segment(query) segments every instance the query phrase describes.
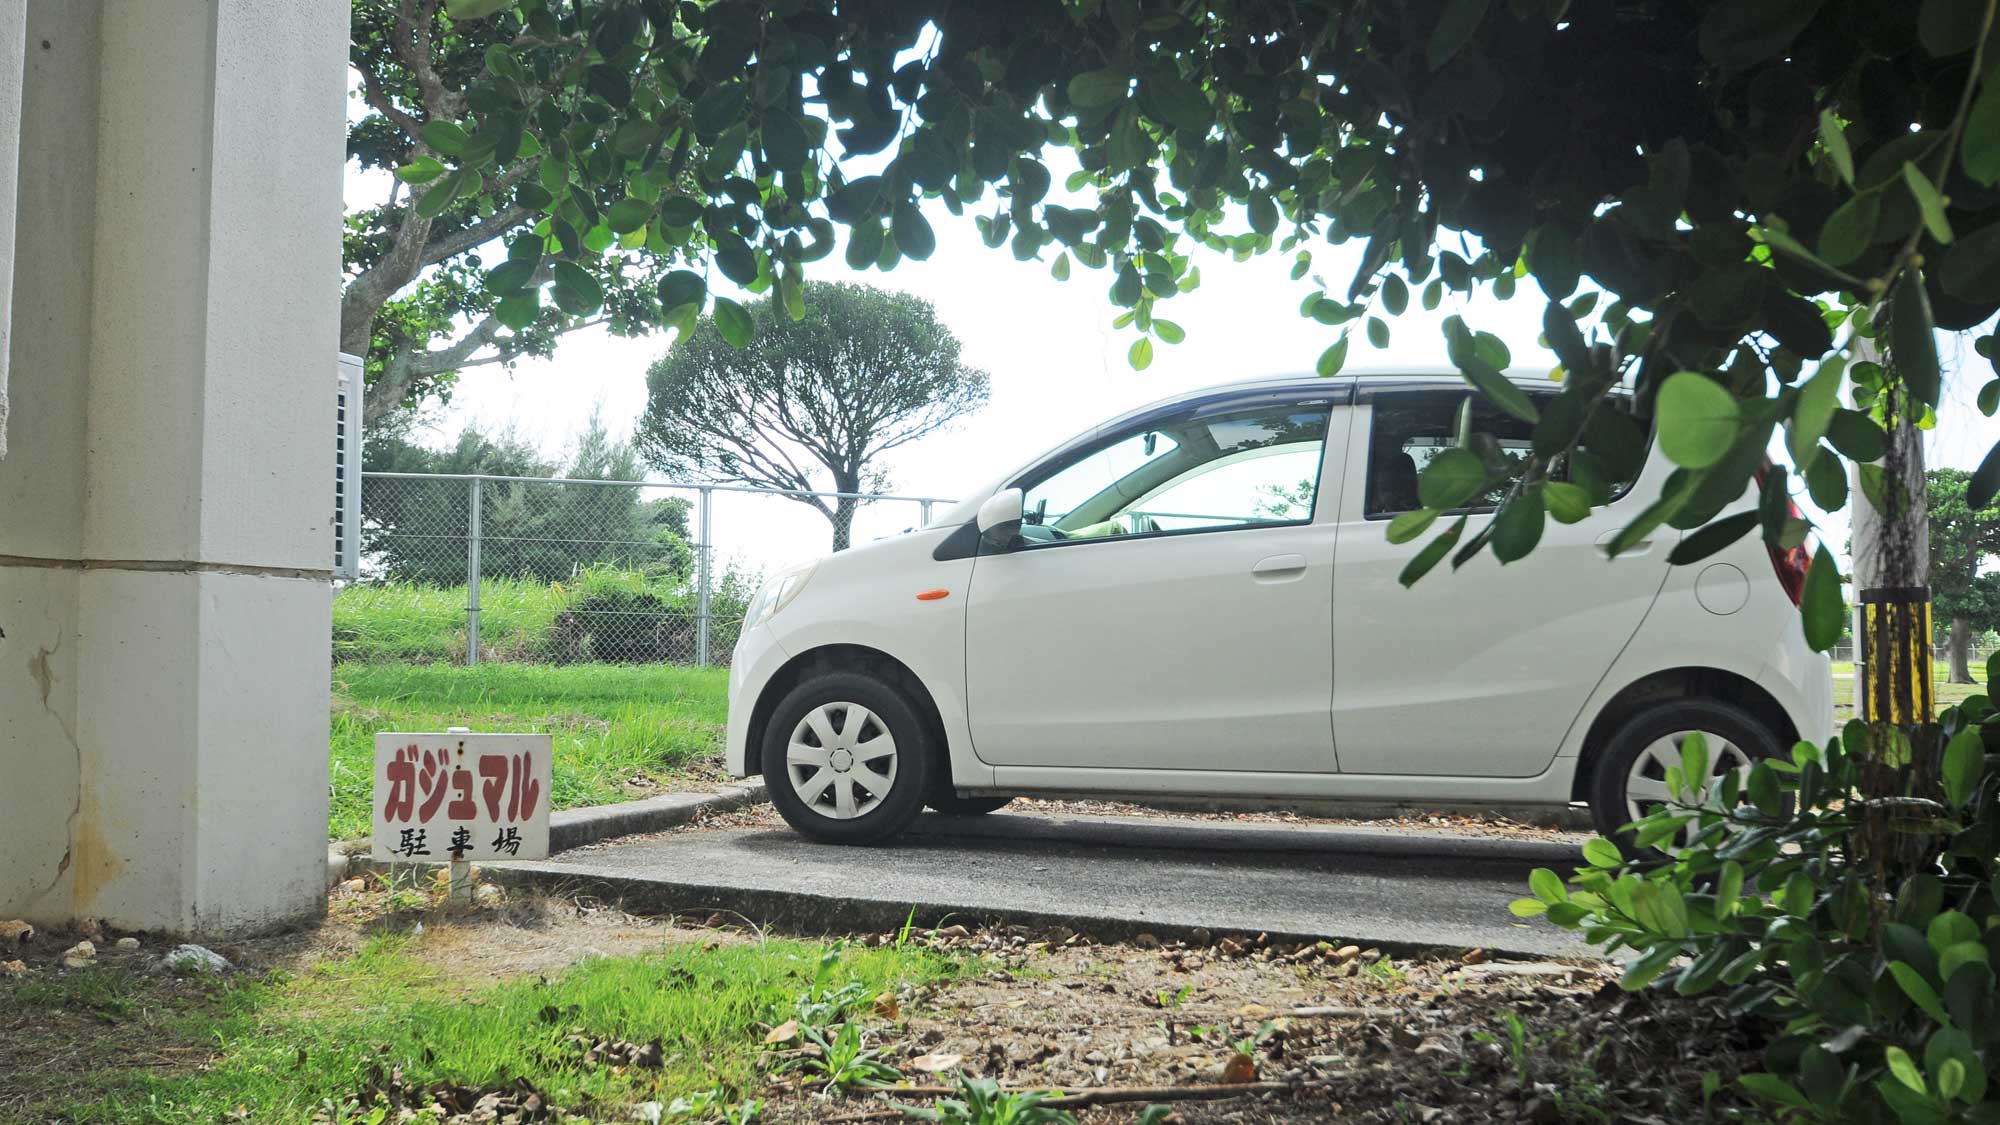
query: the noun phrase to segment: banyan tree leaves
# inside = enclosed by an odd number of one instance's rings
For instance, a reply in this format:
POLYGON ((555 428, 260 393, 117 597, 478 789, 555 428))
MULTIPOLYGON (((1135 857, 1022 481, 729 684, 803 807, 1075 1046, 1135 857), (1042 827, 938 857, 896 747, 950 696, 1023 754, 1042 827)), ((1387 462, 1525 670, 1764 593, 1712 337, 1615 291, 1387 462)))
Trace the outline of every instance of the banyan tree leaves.
MULTIPOLYGON (((1158 306, 1199 283, 1192 246, 1239 258, 1283 253, 1316 293, 1299 311, 1329 328, 1316 369, 1342 371, 1353 332, 1382 343, 1396 314, 1484 288, 1503 298, 1530 275, 1549 299, 1542 330, 1565 378, 1559 407, 1536 402, 1503 376, 1510 357, 1469 324, 1447 330, 1451 359, 1478 393, 1537 430, 1527 459, 1492 470, 1484 488, 1538 497, 1544 517, 1609 502, 1612 458, 1643 450, 1648 421, 1681 468, 1661 505, 1636 522, 1697 529, 1745 492, 1772 426, 1783 424, 1814 497, 1832 497, 1840 457, 1880 456, 1882 427, 1860 412, 1828 407, 1831 383, 1801 374, 1856 329, 1887 337, 1890 374, 1924 402, 1938 402, 1930 327, 1979 324, 2000 306, 2000 210, 1972 187, 2000 181, 2000 83, 1968 73, 1964 2, 1929 0, 1893 34, 1828 0, 1735 0, 1684 7, 1433 0, 1417 24, 1343 18, 1343 5, 1307 5, 1274 28, 1255 5, 1204 5, 1199 15, 1066 0, 1021 0, 997 20, 988 6, 914 0, 914 6, 515 0, 478 19, 477 107, 458 121, 431 121, 380 163, 421 181, 419 204, 450 224, 512 202, 554 255, 610 279, 623 258, 650 264, 639 297, 604 304, 668 320, 714 298, 700 277, 777 286, 843 242, 849 267, 881 270, 934 252, 938 214, 971 215, 986 245, 1023 258, 1107 270, 1108 312, 1139 339, 1164 341, 1158 306), (1359 245, 1361 269, 1328 294, 1313 273, 1320 239, 1359 245), (1067 148, 1078 170, 1054 192, 1047 148, 1067 148)), ((1481 529, 1438 553, 1516 549, 1524 538, 1481 529)), ((518 295, 519 267, 486 279, 488 297, 518 295)), ((1864 378, 1863 409, 1895 399, 1864 378)), ((560 283, 557 307, 587 295, 560 283)))

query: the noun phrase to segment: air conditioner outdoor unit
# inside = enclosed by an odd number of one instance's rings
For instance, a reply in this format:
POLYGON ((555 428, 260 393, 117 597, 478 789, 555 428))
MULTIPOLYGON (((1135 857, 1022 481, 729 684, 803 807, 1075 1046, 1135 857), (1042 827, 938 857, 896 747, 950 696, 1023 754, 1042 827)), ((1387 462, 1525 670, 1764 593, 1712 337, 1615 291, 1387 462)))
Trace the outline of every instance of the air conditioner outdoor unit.
POLYGON ((361 509, 362 409, 364 385, 364 370, 361 358, 347 353, 339 353, 336 396, 334 459, 334 554, 332 572, 335 579, 355 580, 359 577, 360 529, 361 509))

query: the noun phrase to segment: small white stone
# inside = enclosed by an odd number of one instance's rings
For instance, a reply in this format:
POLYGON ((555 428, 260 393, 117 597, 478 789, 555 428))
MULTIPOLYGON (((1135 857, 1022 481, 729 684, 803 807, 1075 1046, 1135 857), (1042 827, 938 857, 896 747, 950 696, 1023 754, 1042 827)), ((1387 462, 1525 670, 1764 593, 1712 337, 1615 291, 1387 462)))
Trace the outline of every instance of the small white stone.
POLYGON ((140 949, 140 942, 137 938, 128 936, 118 939, 115 944, 117 949, 128 951, 140 949))
POLYGON ((74 969, 85 967, 94 963, 96 951, 92 942, 84 939, 65 951, 62 957, 63 966, 74 969))
POLYGON ((231 967, 229 962, 218 954, 202 946, 191 944, 183 944, 162 957, 162 965, 171 970, 193 972, 223 972, 231 967))

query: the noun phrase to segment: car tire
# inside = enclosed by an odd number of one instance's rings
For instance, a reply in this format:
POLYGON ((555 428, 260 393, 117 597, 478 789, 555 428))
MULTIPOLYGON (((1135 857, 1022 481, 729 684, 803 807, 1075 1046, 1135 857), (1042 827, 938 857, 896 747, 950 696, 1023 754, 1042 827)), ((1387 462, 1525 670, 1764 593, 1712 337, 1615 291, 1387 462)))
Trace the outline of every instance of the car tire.
POLYGON ((949 785, 948 778, 946 783, 933 792, 926 801, 927 807, 945 816, 964 817, 984 815, 997 811, 1012 802, 1014 796, 961 796, 949 785))
POLYGON ((772 713, 763 735, 763 774, 772 803, 791 826, 812 839, 828 843, 863 844, 876 843, 903 831, 922 810, 936 756, 927 725, 905 695, 891 684, 866 673, 845 671, 817 674, 786 693, 772 713))
POLYGON ((1720 777, 1724 769, 1746 769, 1757 760, 1780 756, 1779 735, 1751 713, 1735 705, 1719 701, 1689 699, 1656 704, 1628 718, 1613 735, 1594 769, 1590 785, 1590 805, 1597 832, 1615 841, 1628 857, 1640 856, 1625 826, 1665 800, 1664 766, 1678 763, 1679 745, 1686 733, 1700 731, 1708 743, 1712 777, 1720 777))

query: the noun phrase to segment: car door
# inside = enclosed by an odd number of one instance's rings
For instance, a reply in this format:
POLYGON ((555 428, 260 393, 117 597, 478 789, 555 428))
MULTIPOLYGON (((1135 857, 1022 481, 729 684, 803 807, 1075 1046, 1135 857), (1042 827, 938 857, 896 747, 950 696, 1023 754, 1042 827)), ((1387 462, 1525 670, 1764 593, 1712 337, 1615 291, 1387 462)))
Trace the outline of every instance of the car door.
POLYGON ((1346 413, 1323 383, 1308 393, 1256 396, 1142 418, 1021 477, 1028 517, 1015 545, 975 559, 966 615, 966 687, 973 746, 983 762, 1009 766, 1305 772, 1335 772, 1330 721, 1333 520, 1343 459, 1346 413))
MULTIPOLYGON (((1490 435, 1504 451, 1528 451, 1533 427, 1501 413, 1462 387, 1370 389, 1365 379, 1357 393, 1342 521, 1339 526, 1334 631, 1334 725, 1343 773, 1528 777, 1548 767, 1584 702, 1639 626, 1667 577, 1666 557, 1679 533, 1662 527, 1648 541, 1611 560, 1601 546, 1645 504, 1631 492, 1573 525, 1548 520, 1541 541, 1529 556, 1503 567, 1485 550, 1456 571, 1442 564, 1407 590, 1397 580, 1406 564, 1436 532, 1397 546, 1384 537, 1387 520, 1418 505, 1415 479, 1430 456, 1464 438, 1463 430, 1490 435)), ((1468 539, 1492 518, 1490 507, 1472 509, 1463 537, 1468 539)))

